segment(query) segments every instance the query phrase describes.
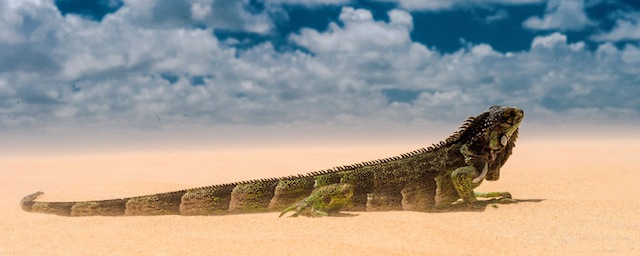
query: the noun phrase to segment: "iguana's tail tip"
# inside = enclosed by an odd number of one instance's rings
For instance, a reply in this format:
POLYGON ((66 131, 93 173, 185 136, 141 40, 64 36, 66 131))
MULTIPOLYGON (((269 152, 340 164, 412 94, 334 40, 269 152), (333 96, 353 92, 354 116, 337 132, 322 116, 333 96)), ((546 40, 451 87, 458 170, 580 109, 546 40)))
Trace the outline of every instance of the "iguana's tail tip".
POLYGON ((45 193, 41 192, 43 191, 39 191, 28 195, 24 197, 23 198, 20 203, 23 210, 27 211, 31 211, 35 199, 39 196, 45 193))

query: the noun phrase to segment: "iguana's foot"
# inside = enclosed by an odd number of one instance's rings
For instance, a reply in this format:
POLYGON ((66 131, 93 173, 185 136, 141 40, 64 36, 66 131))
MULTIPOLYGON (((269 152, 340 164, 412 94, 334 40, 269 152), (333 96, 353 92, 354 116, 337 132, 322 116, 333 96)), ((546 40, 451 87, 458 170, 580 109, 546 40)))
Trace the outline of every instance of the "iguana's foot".
POLYGON ((290 211, 295 211, 291 217, 297 217, 298 215, 302 215, 312 217, 322 217, 331 215, 338 212, 342 207, 351 203, 351 199, 354 193, 353 185, 340 183, 342 184, 332 184, 317 188, 307 197, 291 205, 281 212, 280 217, 281 217, 290 211))
POLYGON ((517 203, 517 200, 512 199, 512 195, 508 192, 475 192, 475 196, 477 197, 490 198, 495 198, 497 199, 493 199, 498 203, 502 204, 506 204, 517 203))
POLYGON ((511 194, 508 192, 476 192, 474 193, 476 197, 491 198, 512 198, 511 194))
POLYGON ((444 212, 455 211, 480 211, 484 210, 486 206, 484 201, 479 201, 469 202, 461 201, 456 201, 449 205, 436 208, 436 211, 444 212))

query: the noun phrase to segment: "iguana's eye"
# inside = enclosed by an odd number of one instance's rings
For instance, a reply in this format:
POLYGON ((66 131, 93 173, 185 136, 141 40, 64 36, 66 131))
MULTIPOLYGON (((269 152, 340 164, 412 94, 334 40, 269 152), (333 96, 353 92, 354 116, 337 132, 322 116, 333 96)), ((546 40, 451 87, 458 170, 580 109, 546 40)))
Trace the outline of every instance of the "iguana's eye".
POLYGON ((506 111, 505 112, 503 115, 503 122, 508 124, 513 125, 514 123, 516 114, 514 110, 512 109, 510 109, 506 111))

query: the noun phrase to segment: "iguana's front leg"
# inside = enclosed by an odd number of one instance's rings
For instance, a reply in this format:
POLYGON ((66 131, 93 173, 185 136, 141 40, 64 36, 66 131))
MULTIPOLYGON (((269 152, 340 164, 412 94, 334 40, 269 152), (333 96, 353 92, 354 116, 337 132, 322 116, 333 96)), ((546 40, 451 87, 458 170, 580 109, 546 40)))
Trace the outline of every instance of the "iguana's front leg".
POLYGON ((330 184, 316 189, 307 197, 293 204, 281 212, 280 217, 281 217, 290 211, 296 211, 291 217, 295 217, 299 215, 303 215, 313 217, 318 217, 329 216, 340 211, 341 208, 351 203, 351 199, 354 193, 354 189, 353 185, 344 183, 338 184, 330 184))
POLYGON ((473 179, 477 176, 477 172, 475 166, 463 166, 465 167, 460 167, 454 170, 451 175, 451 180, 455 189, 460 197, 466 203, 473 206, 477 202, 476 195, 473 190, 478 184, 473 183, 473 179))
POLYGON ((481 181, 483 180, 488 168, 488 162, 478 176, 478 170, 473 166, 466 166, 458 168, 451 173, 451 180, 454 187, 463 201, 473 207, 477 201, 477 197, 490 198, 500 198, 497 202, 506 204, 511 203, 516 203, 517 201, 513 200, 511 194, 508 192, 474 192, 473 189, 480 185, 481 181))
MULTIPOLYGON (((490 161, 494 161, 496 158, 495 150, 499 149, 498 146, 491 147, 489 152, 479 152, 472 150, 469 145, 463 145, 460 150, 465 159, 466 166, 460 167, 454 170, 451 174, 451 183, 462 200, 473 207, 477 201, 477 197, 502 197, 507 198, 507 194, 510 199, 510 194, 506 192, 475 193, 473 189, 480 185, 488 173, 490 161)), ((492 137, 496 137, 498 135, 492 135, 492 137)), ((496 146, 499 142, 495 142, 496 146)))
POLYGON ((476 195, 473 190, 475 187, 479 186, 486 175, 488 171, 489 158, 480 152, 475 152, 466 144, 460 148, 460 153, 464 156, 466 165, 455 169, 451 174, 451 181, 453 186, 460 197, 467 204, 473 205, 477 202, 476 195), (482 170, 478 169, 482 168, 482 170))

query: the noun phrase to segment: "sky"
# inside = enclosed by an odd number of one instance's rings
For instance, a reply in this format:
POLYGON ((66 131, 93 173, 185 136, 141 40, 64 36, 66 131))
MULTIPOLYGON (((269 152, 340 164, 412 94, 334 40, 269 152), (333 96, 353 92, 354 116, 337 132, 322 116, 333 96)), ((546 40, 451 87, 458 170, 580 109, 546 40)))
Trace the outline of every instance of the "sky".
POLYGON ((468 116, 475 115, 494 105, 518 106, 526 111, 526 122, 539 123, 637 124, 640 119, 640 2, 635 0, 346 0, 36 0, 0 1, 0 132, 21 131, 57 131, 132 130, 141 132, 168 129, 212 129, 218 127, 345 126, 382 127, 457 125, 468 116))

